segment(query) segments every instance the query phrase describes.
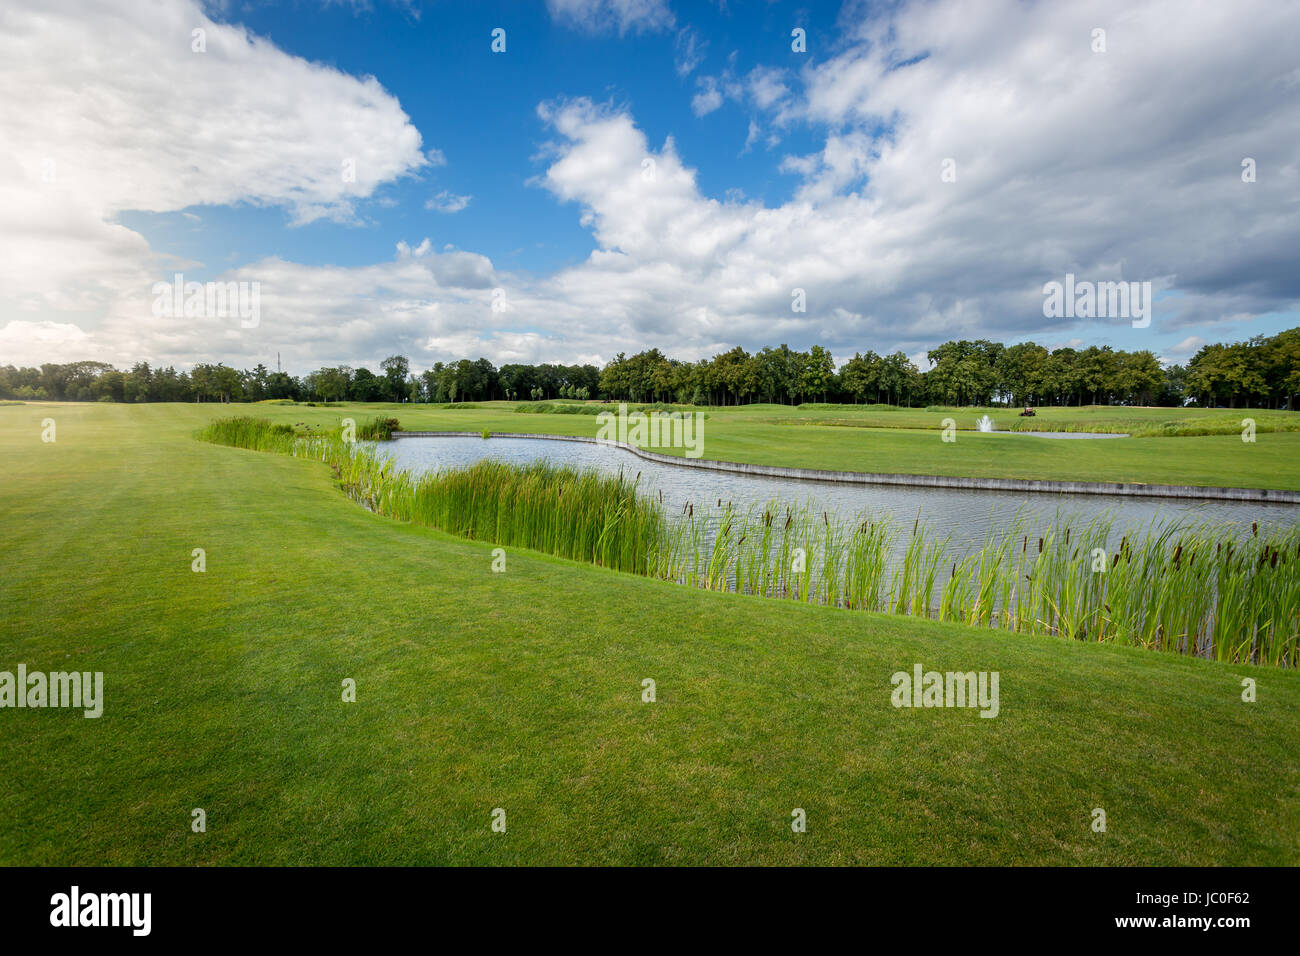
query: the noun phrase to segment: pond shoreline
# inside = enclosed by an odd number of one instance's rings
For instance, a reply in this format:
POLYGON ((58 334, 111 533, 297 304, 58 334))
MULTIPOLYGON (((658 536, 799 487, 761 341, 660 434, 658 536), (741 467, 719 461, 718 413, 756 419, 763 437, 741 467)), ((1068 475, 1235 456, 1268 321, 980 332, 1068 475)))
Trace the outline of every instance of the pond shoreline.
MULTIPOLYGON (((491 432, 489 437, 566 441, 619 447, 643 459, 679 466, 768 477, 787 478, 846 484, 870 484, 1036 493, 1104 495, 1191 499, 1224 500, 1281 504, 1300 504, 1300 492, 1284 490, 1130 483, 991 478, 836 471, 752 464, 706 459, 694 459, 648 451, 627 443, 580 436, 508 432, 491 432)), ((482 432, 460 431, 394 431, 391 438, 465 437, 482 438, 482 432)))

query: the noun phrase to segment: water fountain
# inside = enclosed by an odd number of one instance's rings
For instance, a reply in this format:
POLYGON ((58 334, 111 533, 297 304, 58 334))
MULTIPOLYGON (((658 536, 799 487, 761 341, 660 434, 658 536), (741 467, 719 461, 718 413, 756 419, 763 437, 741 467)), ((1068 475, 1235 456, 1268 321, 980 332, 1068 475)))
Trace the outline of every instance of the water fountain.
POLYGON ((977 420, 976 425, 978 432, 991 432, 995 431, 993 420, 986 415, 983 415, 977 420))

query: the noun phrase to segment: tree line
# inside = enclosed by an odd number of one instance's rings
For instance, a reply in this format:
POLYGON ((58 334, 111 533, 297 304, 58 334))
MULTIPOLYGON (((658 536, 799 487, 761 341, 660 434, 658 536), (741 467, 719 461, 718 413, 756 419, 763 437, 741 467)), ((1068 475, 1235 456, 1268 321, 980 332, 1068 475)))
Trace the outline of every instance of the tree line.
POLYGON ((441 362, 415 375, 406 356, 389 356, 375 373, 366 367, 323 367, 300 378, 259 365, 249 371, 201 362, 188 372, 138 362, 125 372, 103 362, 46 363, 38 368, 0 367, 0 399, 137 402, 289 400, 448 403, 495 400, 603 399, 707 405, 822 402, 907 405, 1061 405, 1112 404, 1293 409, 1300 389, 1300 327, 1242 342, 1205 344, 1186 365, 1162 366, 1151 350, 1123 351, 1106 346, 1050 349, 1032 342, 1005 345, 984 339, 948 341, 928 351, 928 368, 922 372, 905 354, 858 353, 837 367, 830 350, 816 344, 804 352, 784 344, 750 353, 739 347, 695 363, 668 358, 658 349, 618 355, 601 370, 592 365, 508 364, 496 369, 487 359, 441 362))

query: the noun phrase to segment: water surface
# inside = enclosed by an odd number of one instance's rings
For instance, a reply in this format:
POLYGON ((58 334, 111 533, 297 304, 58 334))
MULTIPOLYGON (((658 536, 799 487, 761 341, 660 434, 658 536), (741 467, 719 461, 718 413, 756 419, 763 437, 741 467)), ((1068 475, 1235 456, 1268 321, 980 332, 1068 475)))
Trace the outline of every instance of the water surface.
MULTIPOLYGON (((541 439, 456 437, 399 438, 381 447, 400 467, 417 470, 468 465, 487 458, 522 464, 542 460, 640 477, 641 487, 661 501, 670 515, 679 513, 688 502, 699 512, 729 501, 742 510, 752 506, 760 508, 773 499, 792 505, 806 504, 835 518, 890 517, 901 531, 909 531, 918 518, 942 537, 949 534, 960 551, 979 546, 988 531, 998 533, 1022 515, 1031 529, 1049 524, 1058 514, 1083 518, 1112 517, 1114 534, 1174 518, 1191 523, 1210 521, 1232 525, 1247 535, 1253 521, 1264 527, 1289 525, 1300 521, 1300 505, 1094 495, 1080 495, 874 485, 855 485, 750 475, 679 466, 641 459, 615 446, 541 439)), ((1096 437, 1069 433, 1067 437, 1096 437)))

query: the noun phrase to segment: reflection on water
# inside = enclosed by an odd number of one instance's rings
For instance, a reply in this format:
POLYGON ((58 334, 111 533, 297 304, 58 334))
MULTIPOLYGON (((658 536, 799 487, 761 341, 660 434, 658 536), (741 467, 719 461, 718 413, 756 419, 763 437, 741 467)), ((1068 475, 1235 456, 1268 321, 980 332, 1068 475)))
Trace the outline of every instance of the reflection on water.
POLYGON ((742 511, 776 500, 848 519, 860 516, 891 517, 899 530, 907 532, 918 517, 941 537, 951 534, 953 543, 960 551, 980 544, 988 532, 999 533, 1013 523, 1017 513, 1028 522, 1028 529, 1044 525, 1058 515, 1074 515, 1086 521, 1109 515, 1115 535, 1156 521, 1215 522, 1229 524, 1248 530, 1253 521, 1264 527, 1289 525, 1300 521, 1300 508, 1294 505, 1090 495, 1078 495, 846 484, 757 476, 677 466, 637 458, 625 450, 610 446, 551 440, 500 438, 427 437, 398 439, 381 447, 401 467, 416 470, 467 465, 487 457, 520 464, 541 459, 640 477, 642 487, 662 500, 668 515, 678 513, 689 501, 698 510, 715 510, 718 501, 731 502, 742 511))

